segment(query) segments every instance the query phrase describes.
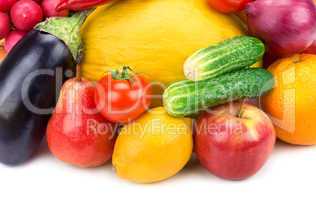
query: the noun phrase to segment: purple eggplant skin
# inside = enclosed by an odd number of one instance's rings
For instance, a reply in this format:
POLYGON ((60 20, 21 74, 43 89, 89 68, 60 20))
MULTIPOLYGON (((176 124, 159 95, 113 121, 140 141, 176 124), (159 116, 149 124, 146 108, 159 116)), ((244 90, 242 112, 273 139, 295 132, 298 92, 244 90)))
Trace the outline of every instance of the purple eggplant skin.
POLYGON ((33 106, 40 109, 53 108, 56 101, 56 94, 59 90, 56 86, 56 77, 58 69, 62 70, 75 69, 76 63, 72 54, 68 47, 63 41, 51 34, 37 30, 33 30, 24 37, 12 50, 3 61, 0 65, 0 162, 4 164, 14 166, 22 163, 28 160, 37 150, 45 134, 47 124, 50 114, 48 113, 39 113, 38 110, 30 109, 29 102, 33 106), (41 75, 34 75, 38 72, 43 74, 41 75), (45 74, 46 71, 50 74, 45 74))

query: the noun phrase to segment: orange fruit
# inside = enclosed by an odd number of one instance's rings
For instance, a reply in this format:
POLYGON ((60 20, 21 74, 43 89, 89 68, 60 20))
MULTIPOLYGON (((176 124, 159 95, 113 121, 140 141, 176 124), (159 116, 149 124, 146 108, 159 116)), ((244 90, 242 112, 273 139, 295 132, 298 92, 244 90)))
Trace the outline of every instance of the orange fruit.
POLYGON ((301 55, 295 55, 291 57, 282 59, 278 61, 268 68, 270 72, 272 72, 276 80, 276 87, 263 98, 263 108, 271 117, 275 125, 278 138, 290 144, 303 145, 312 145, 316 144, 316 55, 303 54, 301 55))

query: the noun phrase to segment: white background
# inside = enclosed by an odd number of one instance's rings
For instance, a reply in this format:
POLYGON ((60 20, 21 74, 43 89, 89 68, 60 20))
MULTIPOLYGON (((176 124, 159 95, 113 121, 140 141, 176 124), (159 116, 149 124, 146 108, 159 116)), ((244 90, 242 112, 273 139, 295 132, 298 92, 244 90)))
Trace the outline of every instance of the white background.
POLYGON ((125 198, 124 199, 150 200, 153 199, 173 199, 177 200, 188 199, 205 199, 209 200, 228 199, 247 199, 251 200, 266 199, 292 199, 303 200, 316 199, 316 147, 300 147, 287 145, 283 143, 278 142, 274 152, 269 161, 257 175, 245 181, 237 182, 227 181, 217 178, 210 174, 199 165, 197 161, 192 161, 176 176, 164 182, 148 185, 140 185, 128 182, 117 177, 110 163, 103 167, 95 169, 81 169, 70 166, 54 158, 49 152, 45 144, 41 148, 40 153, 27 163, 18 167, 7 167, 0 164, 0 200, 7 200, 15 199, 24 200, 48 200, 52 199, 57 200, 84 200, 97 199, 108 200, 125 198))

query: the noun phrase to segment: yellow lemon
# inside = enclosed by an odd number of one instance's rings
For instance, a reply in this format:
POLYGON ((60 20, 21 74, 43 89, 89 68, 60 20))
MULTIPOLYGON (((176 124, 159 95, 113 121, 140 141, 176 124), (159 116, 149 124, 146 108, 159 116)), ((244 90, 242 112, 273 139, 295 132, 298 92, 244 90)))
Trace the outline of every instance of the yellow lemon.
POLYGON ((198 49, 210 46, 224 40, 235 36, 244 34, 244 31, 238 20, 231 16, 222 14, 210 8, 207 4, 207 0, 120 0, 112 5, 99 8, 89 17, 82 30, 82 34, 85 47, 85 56, 82 64, 83 74, 86 78, 93 80, 98 80, 107 72, 125 65, 130 66, 136 73, 140 73, 149 77, 152 81, 156 81, 165 85, 184 79, 183 66, 185 59, 198 49))
POLYGON ((113 165, 118 175, 123 178, 138 183, 151 183, 161 181, 169 178, 175 175, 184 167, 191 157, 193 145, 192 132, 192 120, 185 118, 174 118, 168 115, 162 107, 159 107, 151 110, 136 121, 124 127, 118 137, 115 145, 113 157, 113 165))

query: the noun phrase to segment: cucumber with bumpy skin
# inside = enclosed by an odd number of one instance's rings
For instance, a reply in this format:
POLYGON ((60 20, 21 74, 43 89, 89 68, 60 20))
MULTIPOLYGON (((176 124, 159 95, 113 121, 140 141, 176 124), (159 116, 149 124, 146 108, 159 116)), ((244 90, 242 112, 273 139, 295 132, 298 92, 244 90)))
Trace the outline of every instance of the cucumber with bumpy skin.
POLYGON ((261 96, 264 93, 272 89, 274 85, 274 79, 271 73, 264 69, 258 68, 246 69, 226 74, 210 80, 199 81, 195 82, 188 80, 177 82, 169 86, 164 93, 163 98, 165 110, 171 115, 175 117, 183 117, 197 114, 201 111, 211 107, 226 103, 243 98, 249 98, 261 96))
POLYGON ((265 52, 265 46, 262 41, 254 37, 246 36, 238 36, 218 44, 218 45, 199 50, 186 60, 184 67, 184 71, 185 75, 189 80, 196 81, 208 79, 233 71, 242 69, 247 68, 254 64, 261 59, 265 52))

